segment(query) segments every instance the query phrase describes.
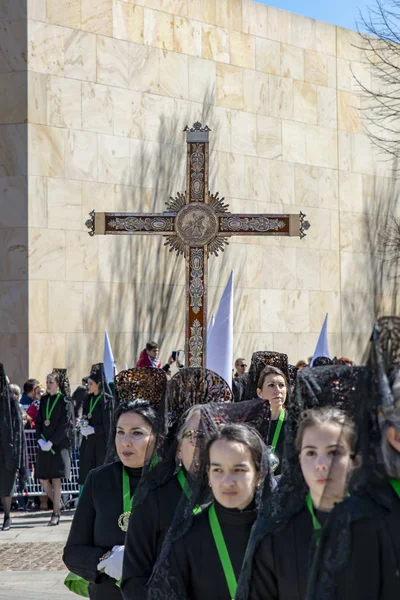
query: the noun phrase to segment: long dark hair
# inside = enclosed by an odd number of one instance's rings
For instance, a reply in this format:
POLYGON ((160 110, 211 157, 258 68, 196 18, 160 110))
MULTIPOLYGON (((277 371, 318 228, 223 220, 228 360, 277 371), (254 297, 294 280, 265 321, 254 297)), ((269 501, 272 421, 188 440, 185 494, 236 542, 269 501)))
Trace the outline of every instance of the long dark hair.
POLYGON ((207 466, 210 466, 210 450, 213 443, 220 440, 224 440, 230 442, 240 443, 246 446, 250 451, 253 463, 257 472, 260 472, 263 450, 263 443, 257 431, 249 426, 241 424, 227 424, 211 436, 206 446, 206 462, 207 466))
POLYGON ((140 399, 136 399, 134 400, 128 400, 123 402, 118 405, 114 413, 113 424, 110 433, 106 458, 105 462, 108 463, 113 462, 119 459, 116 449, 115 443, 115 439, 118 421, 122 414, 129 413, 134 413, 140 415, 153 429, 156 425, 158 416, 156 411, 152 405, 148 401, 140 399))

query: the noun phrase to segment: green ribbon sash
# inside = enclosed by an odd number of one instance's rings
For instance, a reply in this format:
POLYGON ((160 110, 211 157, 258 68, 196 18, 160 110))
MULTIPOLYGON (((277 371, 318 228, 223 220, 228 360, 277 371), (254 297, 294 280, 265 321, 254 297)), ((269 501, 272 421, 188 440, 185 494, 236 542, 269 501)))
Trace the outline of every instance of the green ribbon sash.
MULTIPOLYGON (((182 467, 181 467, 178 472, 177 474, 177 478, 180 485, 187 499, 190 500, 191 496, 191 491, 182 467)), ((198 505, 194 507, 193 511, 192 511, 194 515, 196 515, 202 512, 202 508, 198 505)))
POLYGON ((93 415, 94 409, 95 409, 104 392, 101 392, 97 397, 97 399, 94 395, 90 400, 89 413, 92 417, 93 415))
POLYGON ((400 480, 398 479, 390 479, 389 482, 393 489, 397 495, 400 500, 400 480))
POLYGON ((277 425, 275 431, 272 442, 272 452, 276 452, 275 451, 279 438, 285 416, 285 411, 282 409, 280 412, 277 425))
POLYGON ((309 491, 306 497, 306 504, 311 516, 314 532, 321 532, 319 531, 323 528, 322 527, 315 515, 314 508, 311 497, 309 491))
POLYGON ((237 589, 237 580, 232 565, 230 557, 219 522, 215 509, 215 505, 213 503, 209 509, 208 514, 209 518, 209 522, 217 550, 222 566, 231 598, 234 600, 237 589))
POLYGON ((62 394, 60 393, 62 392, 58 392, 54 401, 51 407, 50 406, 50 400, 51 396, 49 395, 47 399, 46 412, 46 421, 50 422, 52 414, 57 403, 62 394))

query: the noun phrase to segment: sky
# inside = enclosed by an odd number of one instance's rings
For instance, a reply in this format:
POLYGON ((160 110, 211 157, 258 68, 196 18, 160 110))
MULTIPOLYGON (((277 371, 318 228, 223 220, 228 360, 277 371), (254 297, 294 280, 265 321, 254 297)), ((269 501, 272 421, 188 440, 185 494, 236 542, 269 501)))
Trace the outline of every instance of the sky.
POLYGON ((357 30, 356 24, 359 18, 359 9, 364 15, 368 6, 374 6, 376 0, 257 0, 259 2, 308 17, 350 29, 357 30))

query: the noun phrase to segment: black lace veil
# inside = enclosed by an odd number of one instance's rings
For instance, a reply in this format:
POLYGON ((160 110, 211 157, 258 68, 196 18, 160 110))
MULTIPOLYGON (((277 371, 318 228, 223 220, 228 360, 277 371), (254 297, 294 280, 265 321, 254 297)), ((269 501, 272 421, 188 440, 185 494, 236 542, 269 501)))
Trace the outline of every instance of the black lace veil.
MULTIPOLYGON (((179 600, 170 584, 169 555, 173 544, 189 532, 193 524, 197 507, 207 507, 212 500, 208 486, 205 449, 211 434, 228 423, 244 424, 257 430, 263 440, 268 434, 270 419, 270 404, 257 399, 239 403, 208 403, 200 407, 200 418, 199 429, 203 434, 197 443, 191 468, 186 476, 190 484, 190 494, 182 493, 181 498, 176 510, 172 524, 166 537, 148 586, 148 599, 179 600)), ((263 443, 264 450, 261 465, 261 482, 256 492, 256 505, 258 510, 262 510, 265 502, 271 492, 273 482, 269 466, 269 452, 263 443)))
POLYGON ((9 386, 5 372, 4 365, 0 362, 0 446, 4 464, 6 470, 17 475, 21 490, 24 487, 27 479, 27 461, 26 444, 21 409, 19 403, 10 393, 9 386))
POLYGON ((104 367, 104 363, 97 363, 92 365, 90 372, 89 378, 93 380, 95 383, 99 384, 99 389, 105 393, 112 396, 112 392, 106 377, 104 367))
POLYGON ((288 398, 296 382, 297 367, 289 364, 287 354, 271 351, 258 351, 253 353, 248 373, 238 377, 235 382, 235 400, 240 401, 252 399, 257 397, 257 386, 260 374, 266 366, 274 366, 281 370, 284 374, 288 383, 288 398))
POLYGON ((52 374, 54 374, 58 375, 59 379, 59 387, 62 394, 67 398, 71 398, 71 391, 70 386, 67 369, 65 368, 53 368, 52 374))

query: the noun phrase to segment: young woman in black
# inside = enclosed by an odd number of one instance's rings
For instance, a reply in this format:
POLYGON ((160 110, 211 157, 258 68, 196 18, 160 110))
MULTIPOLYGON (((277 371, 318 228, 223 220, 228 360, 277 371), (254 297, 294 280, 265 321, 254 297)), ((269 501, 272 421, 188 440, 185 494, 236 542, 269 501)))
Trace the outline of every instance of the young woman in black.
POLYGON ((311 563, 320 531, 336 503, 341 502, 346 496, 349 476, 355 465, 353 454, 356 440, 354 423, 341 411, 332 407, 324 407, 306 411, 302 416, 299 424, 295 443, 306 491, 302 507, 284 525, 277 524, 273 533, 265 535, 254 557, 249 600, 304 600, 311 563))
POLYGON ((121 579, 125 539, 130 515, 135 498, 135 491, 140 480, 144 464, 154 442, 153 428, 157 417, 155 410, 146 400, 131 400, 120 403, 115 412, 113 429, 111 433, 114 446, 114 461, 91 471, 88 476, 75 514, 63 556, 64 562, 70 571, 89 582, 89 597, 93 600, 121 600, 122 595, 116 583, 121 579))
MULTIPOLYGON (((255 496, 265 474, 261 468, 266 454, 264 445, 258 433, 244 425, 230 424, 224 426, 210 438, 205 451, 206 472, 214 500, 209 507, 201 511, 195 510, 195 516, 189 518, 187 510, 183 511, 182 519, 174 517, 182 531, 180 536, 175 536, 172 525, 171 535, 175 539, 168 557, 165 561, 159 560, 159 569, 149 586, 148 596, 150 600, 160 597, 161 592, 166 600, 178 598, 187 598, 191 600, 231 600, 236 594, 236 582, 239 577, 251 529, 257 514, 255 496), (191 524, 185 523, 184 514, 191 524), (229 558, 222 558, 224 552, 229 558)), ((202 477, 199 471, 194 477, 202 477)))
POLYGON ((84 400, 80 427, 81 438, 80 452, 79 485, 83 485, 90 470, 95 468, 104 464, 112 423, 114 408, 114 399, 105 376, 104 367, 103 362, 92 366, 90 374, 88 378, 88 394, 84 400))
POLYGON ((35 468, 35 477, 39 480, 44 490, 53 503, 53 513, 48 525, 53 526, 59 525, 61 504, 61 478, 70 478, 71 464, 71 455, 73 412, 72 404, 68 396, 69 385, 65 369, 55 370, 46 377, 46 386, 47 392, 41 399, 38 413, 36 419, 36 438, 38 445, 38 450, 35 468))

